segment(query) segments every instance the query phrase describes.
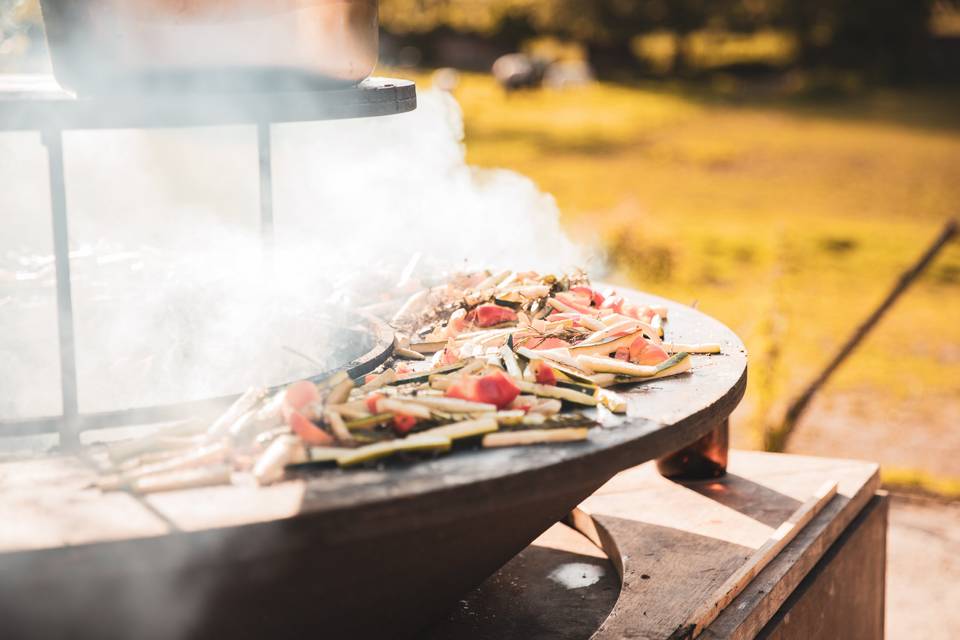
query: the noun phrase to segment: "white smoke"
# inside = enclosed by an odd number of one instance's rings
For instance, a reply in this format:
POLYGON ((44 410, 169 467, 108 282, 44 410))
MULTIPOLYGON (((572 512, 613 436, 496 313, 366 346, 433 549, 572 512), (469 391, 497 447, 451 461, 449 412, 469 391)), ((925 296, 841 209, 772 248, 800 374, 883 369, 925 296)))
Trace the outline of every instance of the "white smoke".
MULTIPOLYGON (((470 168, 464 159, 462 116, 451 95, 420 91, 418 109, 412 113, 380 118, 273 126, 274 194, 277 244, 272 269, 262 259, 259 234, 256 135, 252 127, 154 131, 73 132, 64 137, 82 412, 172 402, 236 391, 251 383, 277 383, 315 370, 281 348, 285 344, 322 359, 334 340, 329 300, 352 302, 393 281, 415 252, 424 254, 423 268, 432 272, 469 265, 554 271, 589 265, 588 255, 564 235, 554 200, 516 172, 470 168)), ((0 134, 0 209, 4 231, 0 239, 0 417, 54 414, 60 409, 55 306, 45 154, 34 134, 0 134)))

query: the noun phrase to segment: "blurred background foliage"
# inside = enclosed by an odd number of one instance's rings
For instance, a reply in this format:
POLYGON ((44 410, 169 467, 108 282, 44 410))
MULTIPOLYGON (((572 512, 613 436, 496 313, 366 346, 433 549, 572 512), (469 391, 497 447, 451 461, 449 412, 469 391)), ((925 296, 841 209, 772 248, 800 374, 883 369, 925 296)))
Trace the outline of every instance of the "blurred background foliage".
MULTIPOLYGON (((734 65, 753 66, 757 70, 796 67, 811 69, 826 68, 856 71, 871 80, 898 81, 955 74, 947 59, 955 46, 938 43, 944 29, 953 29, 957 0, 470 0, 382 0, 381 17, 386 32, 418 47, 424 64, 443 65, 444 42, 453 34, 476 37, 492 44, 491 53, 519 50, 532 39, 547 37, 578 43, 600 77, 636 74, 693 76, 713 67, 734 65)), ((475 55, 475 63, 484 69, 489 65, 482 55, 475 55)))

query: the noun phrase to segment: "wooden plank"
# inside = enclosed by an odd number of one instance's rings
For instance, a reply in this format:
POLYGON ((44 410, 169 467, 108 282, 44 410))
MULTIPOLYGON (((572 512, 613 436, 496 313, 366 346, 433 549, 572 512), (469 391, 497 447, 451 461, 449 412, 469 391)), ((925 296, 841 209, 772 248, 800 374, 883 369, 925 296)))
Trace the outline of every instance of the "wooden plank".
POLYGON ((0 543, 0 552, 23 551, 76 545, 96 541, 115 540, 162 535, 171 531, 167 523, 131 495, 124 493, 103 494, 98 490, 88 488, 96 477, 92 469, 75 458, 59 456, 41 459, 11 462, 0 465, 0 543))
POLYGON ((684 626, 698 607, 710 597, 828 477, 838 480, 838 496, 759 574, 749 588, 733 601, 701 635, 708 638, 752 638, 767 622, 874 493, 879 484, 878 467, 873 463, 746 452, 732 452, 728 476, 722 479, 686 485, 675 484, 659 476, 650 464, 620 473, 574 511, 573 524, 603 547, 621 573, 623 586, 617 606, 594 636, 597 640, 627 637, 665 638, 684 626))
POLYGON ((747 588, 756 577, 797 535, 837 494, 837 485, 836 481, 827 481, 781 525, 774 531, 764 544, 719 587, 711 599, 702 604, 692 617, 692 628, 689 634, 694 638, 698 637, 706 626, 713 622, 722 610, 747 588))
POLYGON ((873 497, 854 521, 792 594, 758 636, 758 640, 805 640, 809 638, 843 638, 847 640, 876 640, 884 637, 885 570, 887 517, 889 508, 889 497, 882 492, 873 497))

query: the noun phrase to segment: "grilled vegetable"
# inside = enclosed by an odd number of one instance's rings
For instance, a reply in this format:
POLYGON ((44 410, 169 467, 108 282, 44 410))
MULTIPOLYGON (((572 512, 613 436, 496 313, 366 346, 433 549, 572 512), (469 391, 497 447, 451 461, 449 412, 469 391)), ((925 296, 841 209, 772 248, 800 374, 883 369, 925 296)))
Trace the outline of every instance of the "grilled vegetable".
POLYGON ((661 346, 669 354, 674 354, 686 352, 692 354, 717 354, 721 353, 721 345, 716 343, 694 344, 663 343, 661 346))
POLYGON ((640 335, 639 331, 632 334, 611 338, 593 344, 585 345, 587 344, 575 345, 569 349, 571 354, 575 357, 584 356, 606 356, 614 352, 621 347, 629 347, 640 335))
POLYGON ((287 435, 276 438, 258 459, 253 469, 253 475, 257 482, 262 485, 271 484, 282 478, 285 466, 306 461, 307 457, 306 450, 301 440, 294 436, 287 435))
POLYGON ((466 315, 466 320, 480 327, 493 327, 504 323, 517 321, 517 313, 512 309, 494 304, 481 304, 466 315))
POLYGON ((571 427, 573 428, 546 429, 492 433, 483 437, 483 448, 518 446, 551 443, 582 441, 588 439, 588 429, 584 427, 571 427))
POLYGON ((422 382, 426 381, 433 375, 448 373, 461 369, 467 364, 467 361, 463 360, 455 363, 434 368, 426 371, 411 373, 397 376, 395 380, 392 384, 396 385, 414 382, 422 382))
POLYGON ((515 381, 500 370, 494 370, 489 373, 479 377, 466 376, 454 382, 445 392, 448 397, 495 405, 498 409, 502 409, 509 405, 519 394, 519 390, 515 381))
POLYGON ((517 381, 516 383, 520 390, 526 393, 531 393, 541 397, 554 398, 578 404, 593 406, 597 405, 598 401, 596 397, 569 389, 557 386, 550 386, 537 384, 524 381, 517 381))
POLYGON ((497 431, 498 429, 498 420, 493 417, 459 422, 426 430, 419 433, 414 437, 426 436, 437 437, 445 437, 452 441, 469 438, 497 431))
POLYGON ((144 494, 229 484, 231 480, 232 471, 230 466, 225 464, 174 471, 138 478, 129 485, 129 489, 137 493, 144 494))
POLYGON ((626 399, 618 393, 604 389, 598 390, 598 397, 600 400, 601 404, 614 413, 621 414, 627 413, 628 405, 626 399))
POLYGON ((668 359, 668 355, 666 351, 659 346, 648 342, 643 336, 639 336, 629 345, 629 358, 631 362, 641 365, 657 365, 668 359))
POLYGON ((439 397, 421 396, 419 395, 406 398, 406 402, 421 405, 431 409, 453 413, 477 413, 494 412, 498 409, 495 404, 470 401, 451 397, 439 397))
POLYGON ((618 374, 635 377, 651 377, 657 373, 657 367, 652 365, 639 365, 613 358, 588 356, 579 356, 578 360, 583 366, 588 367, 599 373, 605 372, 618 374))
POLYGON ((336 463, 342 468, 349 467, 384 458, 398 453, 424 451, 445 451, 450 448, 451 442, 449 438, 440 436, 430 436, 417 434, 402 438, 368 445, 354 449, 337 458, 336 463))
POLYGON ((521 370, 515 354, 509 345, 504 345, 500 350, 500 355, 504 363, 505 368, 508 374, 517 378, 522 377, 522 372, 521 370))

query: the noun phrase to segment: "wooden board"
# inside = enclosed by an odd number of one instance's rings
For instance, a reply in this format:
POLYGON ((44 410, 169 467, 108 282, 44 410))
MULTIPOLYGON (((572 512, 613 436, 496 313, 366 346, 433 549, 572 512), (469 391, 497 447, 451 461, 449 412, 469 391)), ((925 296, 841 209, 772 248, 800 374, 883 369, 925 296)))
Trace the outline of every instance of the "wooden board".
POLYGON ((811 638, 842 638, 846 640, 876 640, 884 638, 884 619, 887 521, 890 498, 884 491, 873 497, 824 557, 802 582, 758 636, 758 640, 807 640, 811 638))
POLYGON ((839 493, 787 548, 769 564, 737 599, 702 633, 704 638, 754 638, 825 552, 879 488, 878 466, 872 463, 759 453, 731 452, 730 474, 719 480, 679 486, 659 476, 650 464, 620 473, 576 509, 573 524, 603 548, 622 574, 623 588, 616 606, 593 638, 600 640, 628 637, 664 638, 685 625, 695 610, 766 541, 772 532, 827 479, 839 481, 839 493))

